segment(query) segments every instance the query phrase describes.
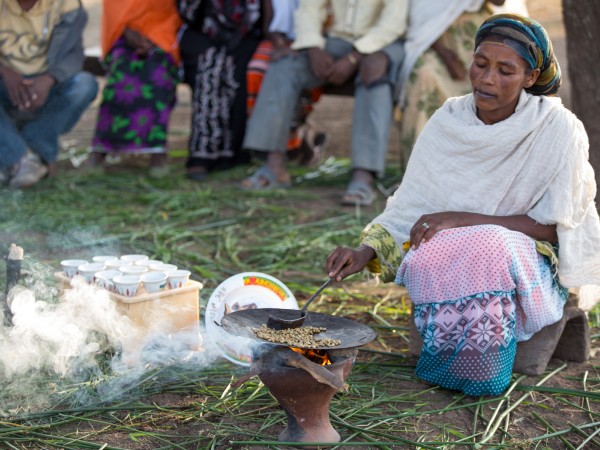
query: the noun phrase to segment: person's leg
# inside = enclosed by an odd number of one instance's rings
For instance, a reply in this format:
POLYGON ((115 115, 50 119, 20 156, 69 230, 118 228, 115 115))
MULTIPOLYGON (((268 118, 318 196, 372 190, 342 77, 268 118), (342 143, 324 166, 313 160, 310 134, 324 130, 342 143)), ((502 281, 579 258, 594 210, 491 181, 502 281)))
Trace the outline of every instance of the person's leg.
POLYGON ((74 76, 54 86, 51 91, 47 102, 42 106, 34 119, 27 122, 22 129, 22 135, 29 148, 41 158, 43 162, 49 165, 54 163, 57 157, 59 149, 58 142, 58 137, 67 132, 75 125, 85 110, 97 95, 98 85, 93 75, 86 72, 80 72, 74 76))
POLYGON ((16 126, 14 119, 11 117, 10 112, 14 110, 5 87, 0 79, 0 135, 2 138, 0 141, 0 172, 6 172, 20 161, 26 153, 27 147, 16 126))
MULTIPOLYGON (((296 55, 286 57, 271 63, 264 79, 251 116, 248 122, 243 147, 249 150, 268 152, 266 164, 266 170, 270 171, 278 182, 284 184, 289 184, 289 174, 285 167, 285 152, 289 135, 290 126, 300 94, 306 87, 315 87, 323 83, 312 72, 305 51, 296 55)), ((245 188, 259 188, 273 183, 258 173, 258 177, 251 177, 242 183, 245 188)))
MULTIPOLYGON (((368 56, 360 63, 375 66, 361 68, 361 73, 369 72, 382 75, 366 81, 362 80, 360 75, 357 77, 352 132, 352 148, 351 152, 353 172, 351 183, 354 186, 364 186, 368 188, 372 185, 374 178, 383 175, 385 168, 385 162, 389 141, 389 136, 394 102, 395 84, 399 68, 404 56, 402 41, 397 41, 374 54, 368 56)), ((350 188, 348 194, 344 196, 343 203, 361 202, 360 193, 353 194, 350 188)))

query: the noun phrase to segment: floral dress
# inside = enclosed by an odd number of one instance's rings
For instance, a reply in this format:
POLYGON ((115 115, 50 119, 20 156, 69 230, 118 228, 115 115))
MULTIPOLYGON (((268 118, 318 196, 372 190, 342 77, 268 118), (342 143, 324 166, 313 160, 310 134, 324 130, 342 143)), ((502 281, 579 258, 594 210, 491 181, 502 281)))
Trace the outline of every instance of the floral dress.
POLYGON ((178 81, 178 68, 172 56, 157 47, 153 48, 145 58, 140 57, 126 42, 124 38, 119 38, 105 59, 108 70, 108 77, 104 88, 92 145, 93 151, 108 153, 114 152, 131 153, 166 153, 167 132, 170 114, 176 102, 176 88, 178 81))

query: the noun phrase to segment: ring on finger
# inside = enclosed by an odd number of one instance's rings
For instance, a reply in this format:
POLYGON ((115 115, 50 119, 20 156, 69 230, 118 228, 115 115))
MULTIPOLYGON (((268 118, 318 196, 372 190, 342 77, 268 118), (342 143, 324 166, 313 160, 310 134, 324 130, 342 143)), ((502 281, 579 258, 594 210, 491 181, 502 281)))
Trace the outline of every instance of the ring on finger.
POLYGON ((421 226, 425 228, 425 229, 429 229, 430 227, 428 223, 426 222, 424 222, 421 226))

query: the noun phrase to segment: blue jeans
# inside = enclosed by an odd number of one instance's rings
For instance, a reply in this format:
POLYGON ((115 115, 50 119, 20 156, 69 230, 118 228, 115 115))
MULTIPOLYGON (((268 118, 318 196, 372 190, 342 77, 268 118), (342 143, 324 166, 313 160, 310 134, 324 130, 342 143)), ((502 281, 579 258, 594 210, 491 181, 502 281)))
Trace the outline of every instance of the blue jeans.
POLYGON ((24 113, 13 106, 5 86, 0 80, 0 137, 0 169, 10 168, 20 161, 28 149, 38 155, 44 163, 49 164, 55 162, 59 151, 59 136, 69 131, 77 122, 84 111, 97 95, 98 87, 96 80, 92 75, 86 72, 80 72, 64 81, 53 86, 44 105, 38 110, 33 113, 24 113))
MULTIPOLYGON (((323 85, 323 81, 316 77, 312 72, 306 51, 302 51, 295 56, 289 56, 271 63, 263 81, 254 109, 247 125, 244 148, 264 152, 285 151, 291 122, 298 99, 302 90, 323 85)), ((355 91, 351 138, 351 150, 352 168, 367 170, 380 176, 384 173, 395 94, 395 84, 400 66, 404 58, 403 42, 398 40, 380 50, 387 55, 389 62, 389 70, 385 78, 369 86, 364 85, 357 74, 355 81, 355 91)), ((336 59, 345 56, 353 50, 352 43, 338 38, 327 38, 325 50, 336 59)))

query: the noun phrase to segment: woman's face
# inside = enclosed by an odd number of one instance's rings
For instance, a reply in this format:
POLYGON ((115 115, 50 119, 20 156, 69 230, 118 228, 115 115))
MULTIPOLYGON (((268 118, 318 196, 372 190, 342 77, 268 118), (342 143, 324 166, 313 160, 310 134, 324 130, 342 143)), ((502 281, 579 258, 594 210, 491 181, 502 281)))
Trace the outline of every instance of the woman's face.
POLYGON ((525 61, 511 48, 499 43, 491 41, 484 41, 476 48, 473 61, 470 68, 469 73, 478 112, 478 116, 485 124, 493 124, 508 118, 515 110, 521 91, 525 88, 531 87, 535 82, 539 74, 539 69, 531 70, 525 61))

